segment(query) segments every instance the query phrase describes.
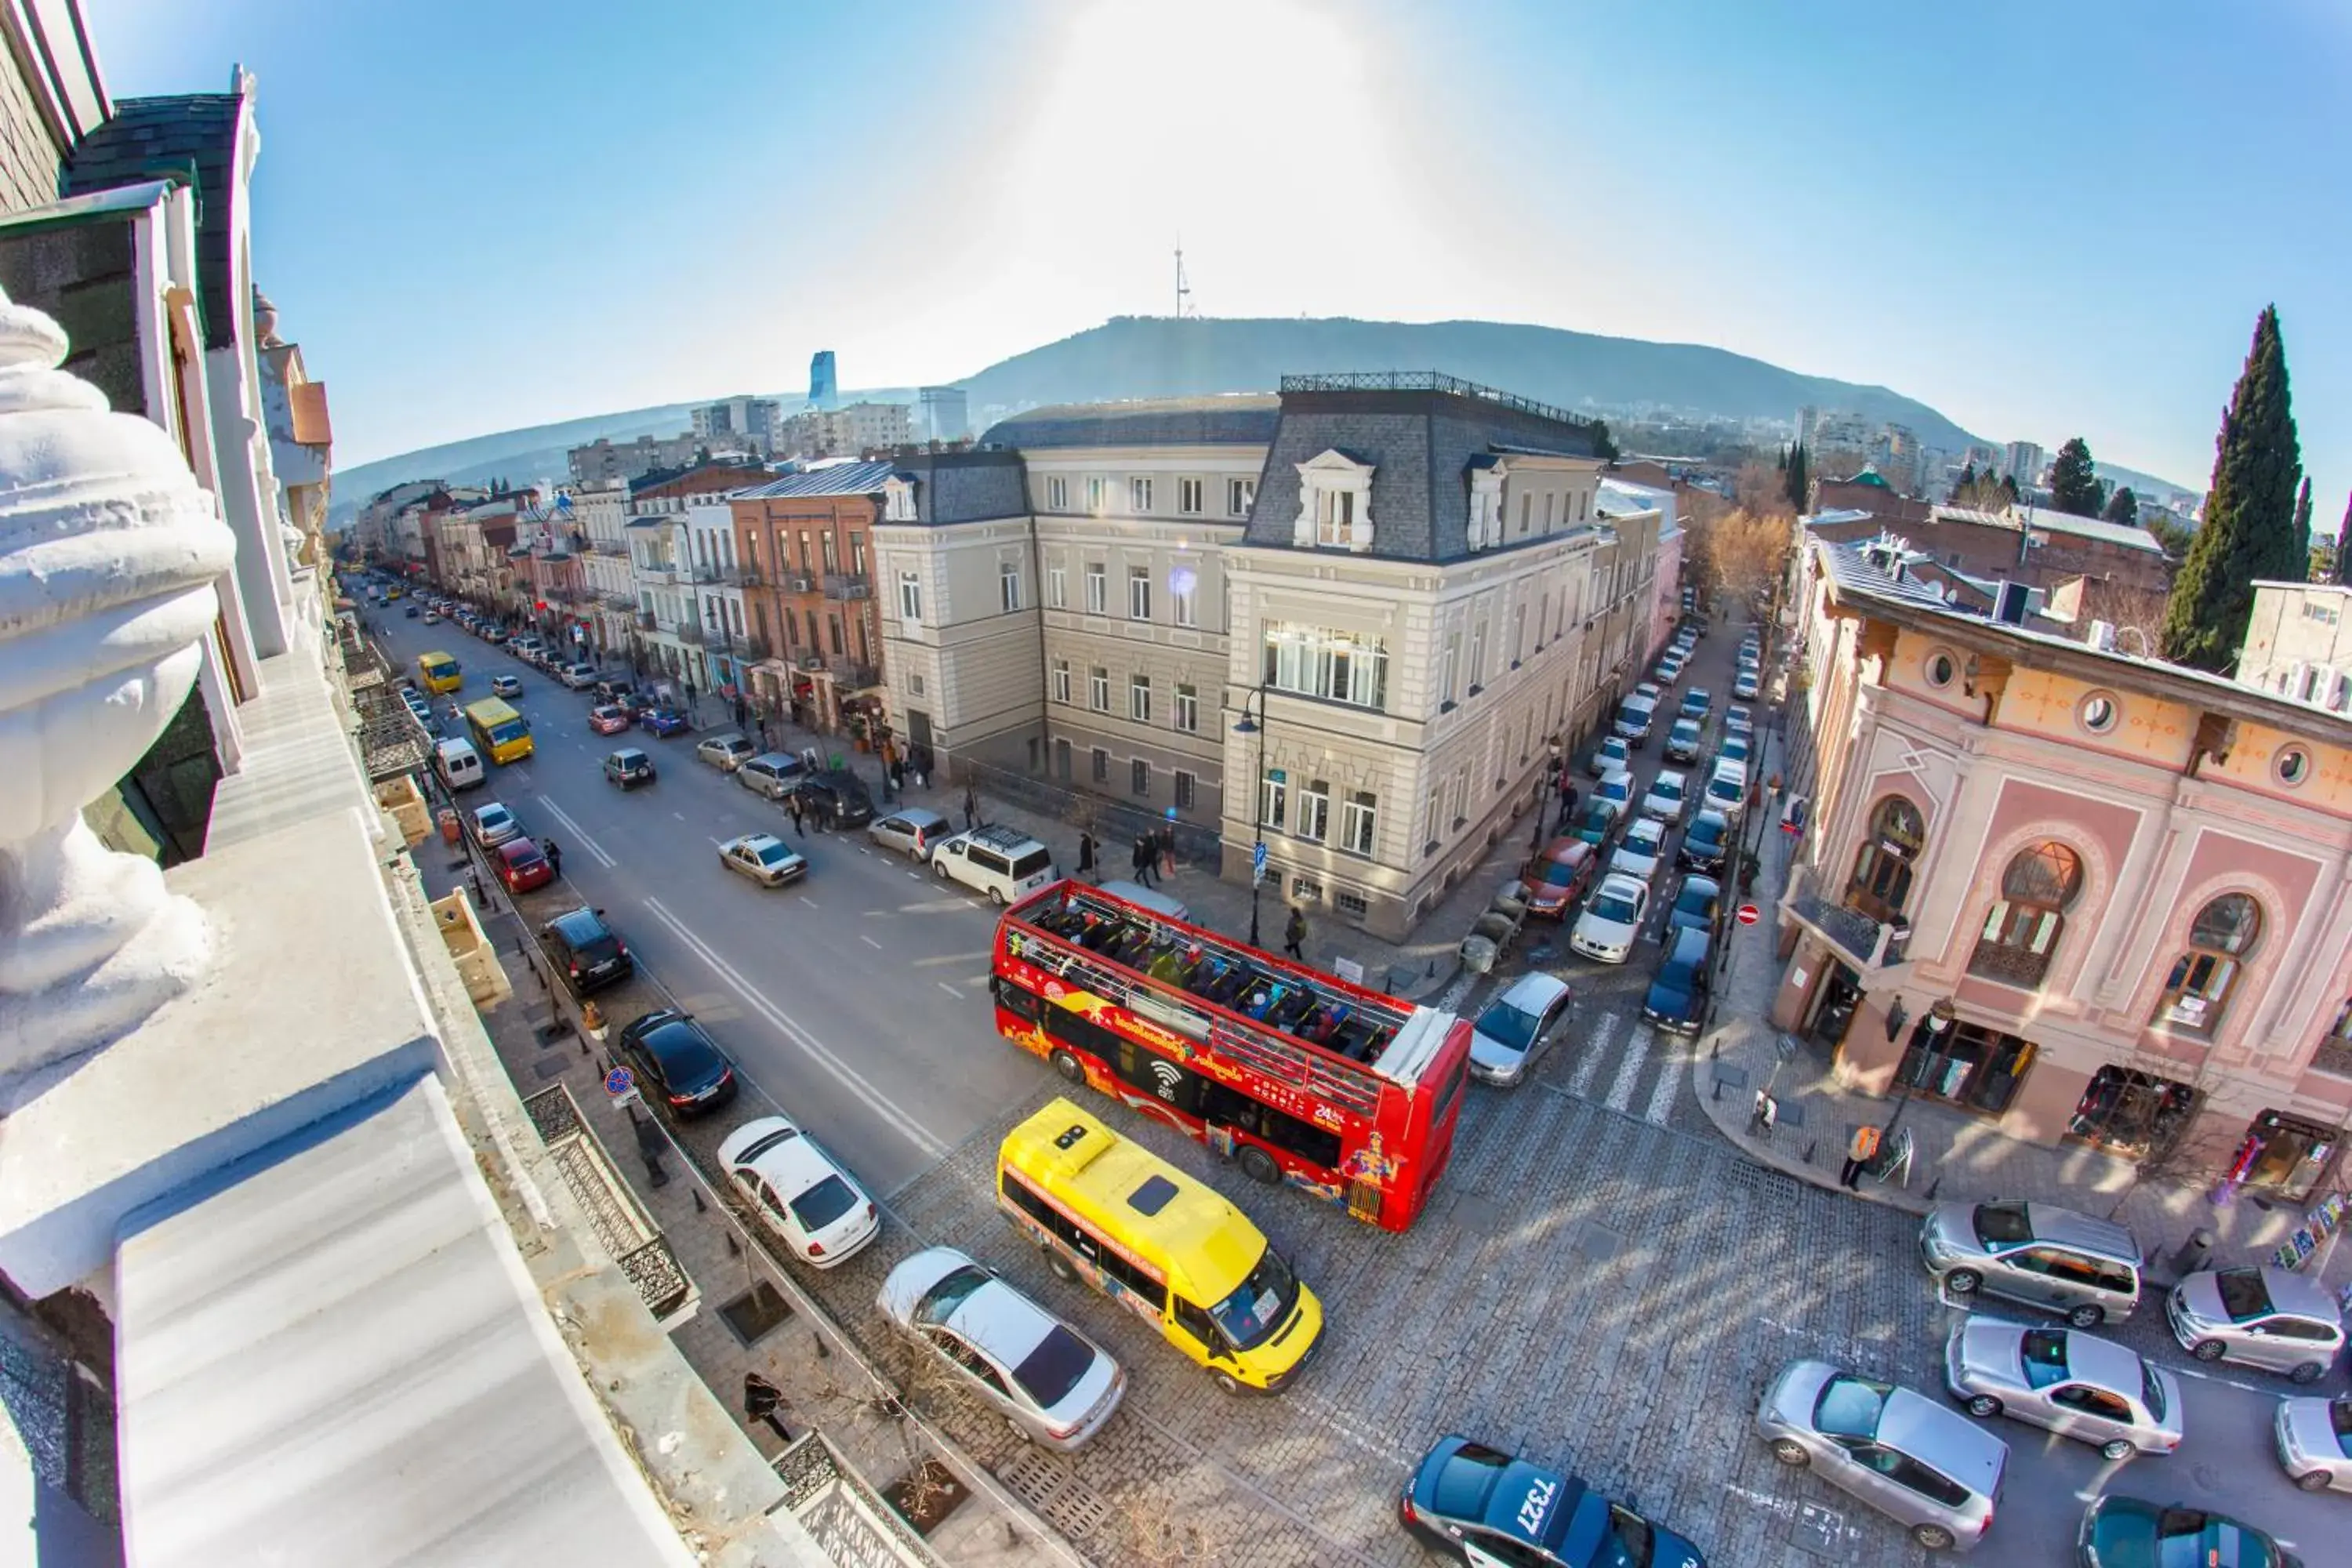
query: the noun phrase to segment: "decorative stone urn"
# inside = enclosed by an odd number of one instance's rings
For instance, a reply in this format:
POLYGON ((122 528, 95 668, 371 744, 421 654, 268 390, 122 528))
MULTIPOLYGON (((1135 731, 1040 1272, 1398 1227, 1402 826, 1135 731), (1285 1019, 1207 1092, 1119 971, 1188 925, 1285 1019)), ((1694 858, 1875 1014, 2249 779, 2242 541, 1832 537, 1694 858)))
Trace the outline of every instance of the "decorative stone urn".
POLYGON ((232 565, 236 541, 168 436, 151 421, 111 412, 97 388, 58 369, 68 342, 53 319, 0 297, 0 1082, 117 1040, 202 974, 212 952, 206 919, 192 901, 169 894, 153 862, 105 849, 79 813, 136 763, 173 719, 198 678, 202 641, 219 610, 214 582, 232 565))

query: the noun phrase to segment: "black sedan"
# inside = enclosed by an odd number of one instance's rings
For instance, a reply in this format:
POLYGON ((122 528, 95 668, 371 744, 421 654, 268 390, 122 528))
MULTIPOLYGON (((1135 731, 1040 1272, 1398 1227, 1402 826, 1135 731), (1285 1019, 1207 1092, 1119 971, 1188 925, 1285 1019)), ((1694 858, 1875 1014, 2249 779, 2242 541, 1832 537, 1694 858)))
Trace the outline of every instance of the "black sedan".
POLYGON ((733 1099, 739 1087, 731 1064, 690 1016, 673 1010, 661 1010, 640 1016, 621 1031, 620 1045, 625 1062, 640 1075, 646 1094, 657 1094, 680 1116, 696 1116, 715 1110, 733 1099))
POLYGON ((1463 1437, 1447 1436, 1424 1457, 1400 1499, 1399 1516, 1407 1528, 1430 1547, 1465 1563, 1542 1565, 1546 1568, 1704 1568, 1701 1554, 1688 1541, 1603 1498, 1576 1478, 1560 1475, 1463 1437))
POLYGON ((583 906, 555 918, 541 928, 541 936, 559 973, 576 998, 630 978, 635 963, 625 943, 605 921, 601 910, 583 906))
POLYGON ((1706 1009, 1709 973, 1710 935, 1706 930, 1672 929, 1664 956, 1645 997, 1642 1016, 1662 1031, 1693 1036, 1699 1031, 1706 1009))
POLYGON ((1708 809, 1698 812, 1686 829, 1676 855, 1677 864, 1685 868, 1717 873, 1723 866, 1733 835, 1727 817, 1721 811, 1708 809))

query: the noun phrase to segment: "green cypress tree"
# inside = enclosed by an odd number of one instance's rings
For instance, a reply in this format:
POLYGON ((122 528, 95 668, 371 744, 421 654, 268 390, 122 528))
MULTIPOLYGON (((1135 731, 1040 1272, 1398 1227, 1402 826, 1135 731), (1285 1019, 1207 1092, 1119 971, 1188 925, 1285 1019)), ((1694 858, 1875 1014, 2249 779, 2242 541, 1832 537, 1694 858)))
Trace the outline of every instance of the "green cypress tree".
POLYGON ((2298 558, 2307 564, 2310 559, 2311 524, 2313 510, 2312 481, 2306 474, 2303 479, 2294 514, 2294 531, 2298 542, 2298 558))
POLYGON ((2090 449, 2083 437, 2075 437, 2063 443, 2053 462, 2051 482, 2053 507, 2059 511, 2087 517, 2099 517, 2104 499, 2090 449))
POLYGON ((2137 526, 2138 521, 2137 497, 2132 489, 2126 486, 2116 489, 2101 515, 2105 521, 2121 523, 2126 526, 2137 526))
POLYGON ((1801 514, 1809 505, 1809 462, 1806 449, 1801 442, 1792 448, 1788 467, 1786 493, 1790 505, 1801 514))
POLYGON ((2201 523, 2171 589, 2162 636, 2162 656, 2174 662, 2216 673, 2228 671, 2240 657, 2256 580, 2300 581, 2307 568, 2307 541, 2298 539, 2294 521, 2296 487, 2301 474, 2299 441, 2292 412, 2289 377, 2276 308, 2263 310, 2217 438, 2217 455, 2201 523))

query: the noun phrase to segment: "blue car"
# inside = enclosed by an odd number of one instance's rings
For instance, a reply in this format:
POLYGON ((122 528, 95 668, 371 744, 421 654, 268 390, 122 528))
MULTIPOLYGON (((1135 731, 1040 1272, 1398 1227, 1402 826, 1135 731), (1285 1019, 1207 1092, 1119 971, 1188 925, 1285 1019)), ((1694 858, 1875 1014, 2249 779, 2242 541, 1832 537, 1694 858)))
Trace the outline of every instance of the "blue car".
POLYGON ((1673 930, 1669 947, 1646 995, 1643 1010, 1643 1018, 1663 1031, 1695 1036, 1699 1030, 1706 1008, 1709 975, 1711 943, 1708 931, 1682 926, 1673 930))
POLYGON ((685 731, 688 726, 684 717, 673 709, 656 706, 646 709, 639 713, 637 721, 641 727, 659 737, 668 737, 685 731))
POLYGON ((1458 1436, 1442 1437, 1417 1468, 1400 1499, 1399 1516, 1408 1529, 1432 1548, 1465 1562, 1540 1564, 1549 1568, 1609 1568, 1630 1562, 1652 1568, 1705 1568, 1699 1551, 1686 1540, 1607 1500, 1575 1478, 1558 1474, 1458 1436))

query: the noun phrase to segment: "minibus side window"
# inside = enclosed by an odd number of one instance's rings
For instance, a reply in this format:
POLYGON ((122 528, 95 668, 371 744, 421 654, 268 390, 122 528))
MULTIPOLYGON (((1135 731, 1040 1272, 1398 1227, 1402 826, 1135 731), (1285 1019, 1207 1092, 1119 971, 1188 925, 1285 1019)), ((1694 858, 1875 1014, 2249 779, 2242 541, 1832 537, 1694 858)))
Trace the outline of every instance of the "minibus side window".
POLYGON ((1171 1298, 1175 1320, 1208 1352, 1213 1354, 1223 1353, 1225 1343, 1204 1310, 1178 1294, 1171 1298))

